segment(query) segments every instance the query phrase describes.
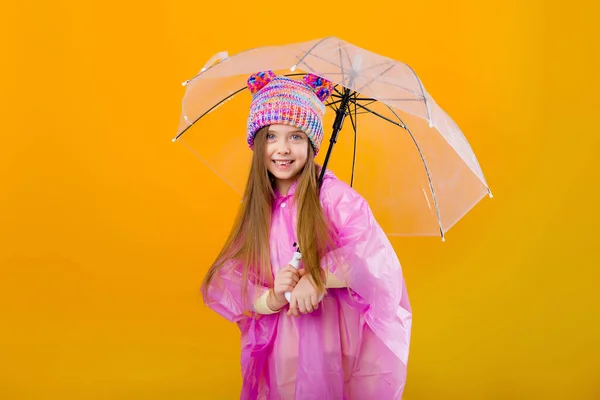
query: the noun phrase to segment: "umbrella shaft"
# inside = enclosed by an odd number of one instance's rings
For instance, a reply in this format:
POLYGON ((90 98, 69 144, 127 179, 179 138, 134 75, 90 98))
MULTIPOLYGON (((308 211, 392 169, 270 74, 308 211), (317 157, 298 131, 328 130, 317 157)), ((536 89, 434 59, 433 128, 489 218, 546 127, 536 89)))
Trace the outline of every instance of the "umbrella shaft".
POLYGON ((337 140, 338 134, 342 127, 345 118, 347 114, 348 102, 349 104, 351 90, 346 87, 343 96, 336 114, 336 118, 333 125, 333 130, 325 160, 320 174, 318 184, 320 189, 333 147, 337 140))
POLYGON ((343 125, 344 120, 347 114, 347 110, 350 97, 350 89, 345 88, 344 94, 340 103, 340 107, 338 109, 336 114, 336 118, 333 125, 333 131, 332 136, 330 142, 335 143, 337 140, 337 136, 343 125))

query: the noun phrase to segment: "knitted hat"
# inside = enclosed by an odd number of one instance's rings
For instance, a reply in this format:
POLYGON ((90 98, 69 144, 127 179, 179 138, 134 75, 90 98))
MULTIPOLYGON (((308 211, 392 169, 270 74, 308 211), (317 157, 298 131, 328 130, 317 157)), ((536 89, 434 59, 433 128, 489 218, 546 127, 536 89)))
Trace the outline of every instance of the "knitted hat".
POLYGON ((331 94, 334 86, 330 81, 312 74, 305 75, 301 81, 285 77, 276 76, 272 71, 263 71, 250 76, 247 82, 248 87, 253 97, 247 124, 247 139, 249 146, 253 149, 254 137, 259 128, 273 124, 286 124, 294 126, 306 133, 313 147, 316 156, 319 150, 323 136, 322 120, 326 109, 324 102, 331 94))

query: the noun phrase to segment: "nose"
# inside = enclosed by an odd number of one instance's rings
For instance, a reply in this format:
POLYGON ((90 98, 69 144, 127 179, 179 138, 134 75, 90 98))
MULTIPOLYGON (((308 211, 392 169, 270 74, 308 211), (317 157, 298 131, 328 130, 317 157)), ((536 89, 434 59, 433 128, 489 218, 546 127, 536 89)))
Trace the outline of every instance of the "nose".
POLYGON ((279 140, 277 146, 277 153, 282 155, 291 153, 290 152, 290 149, 287 141, 285 140, 279 140))

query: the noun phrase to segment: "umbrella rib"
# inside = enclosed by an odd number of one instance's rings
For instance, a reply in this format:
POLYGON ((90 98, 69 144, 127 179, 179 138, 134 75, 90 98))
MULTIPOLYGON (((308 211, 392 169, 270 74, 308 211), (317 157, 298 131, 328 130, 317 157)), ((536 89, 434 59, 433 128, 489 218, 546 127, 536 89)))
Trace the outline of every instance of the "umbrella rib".
POLYGON ((357 101, 367 101, 371 102, 369 104, 375 101, 386 102, 391 102, 412 101, 416 101, 418 102, 424 100, 422 99, 399 98, 396 99, 392 98, 384 98, 380 99, 366 98, 357 98, 357 101))
POLYGON ((357 107, 358 107, 366 111, 366 112, 371 113, 381 118, 386 121, 391 123, 403 129, 408 129, 404 126, 395 121, 392 120, 370 109, 365 106, 358 103, 355 103, 357 107))
MULTIPOLYGON (((316 58, 329 64, 335 67, 340 68, 340 65, 337 64, 320 56, 314 54, 310 54, 310 56, 316 58)), ((343 71, 340 73, 326 73, 330 75, 333 74, 340 74, 344 75, 343 71)))
POLYGON ((356 102, 361 101, 365 101, 367 102, 362 105, 367 106, 377 101, 376 99, 364 99, 356 98, 356 102))
MULTIPOLYGON (((422 95, 408 88, 397 84, 392 81, 384 79, 386 78, 384 77, 383 76, 380 82, 387 85, 403 90, 416 96, 420 96, 422 95)), ((422 99, 417 99, 420 100, 424 100, 422 99)))
POLYGON ((242 91, 247 89, 247 87, 246 86, 239 89, 228 96, 224 98, 202 114, 189 125, 172 140, 174 141, 178 140, 181 136, 197 122, 203 117, 222 104, 234 96, 242 91))
POLYGON ((391 63, 395 65, 399 62, 396 61, 394 60, 387 60, 381 63, 372 65, 359 71, 360 72, 368 71, 382 66, 388 65, 391 63))
MULTIPOLYGON (((339 108, 334 105, 341 102, 341 99, 337 101, 333 101, 325 104, 328 106, 332 109, 337 113, 337 109, 339 108)), ((338 92, 338 88, 337 90, 338 85, 336 83, 333 88, 334 91, 338 92)), ((338 96, 334 95, 332 95, 331 98, 339 98, 338 96)))
POLYGON ((340 67, 342 74, 342 85, 346 86, 345 85, 345 81, 346 79, 345 77, 343 63, 341 47, 340 43, 338 43, 338 51, 340 59, 340 67))
POLYGON ((337 112, 338 108, 337 106, 336 108, 336 103, 340 103, 338 102, 333 102, 331 103, 327 103, 326 106, 331 108, 332 109, 336 112, 337 112))
POLYGON ((341 99, 339 100, 333 101, 325 104, 328 106, 330 106, 341 102, 342 101, 341 99))
POLYGON ((444 235, 439 207, 437 201, 436 195, 432 181, 430 171, 420 147, 416 139, 410 130, 403 121, 393 108, 386 104, 387 107, 404 126, 406 130, 409 134, 418 151, 426 171, 427 176, 435 207, 438 220, 438 224, 442 240, 444 240, 444 235))
POLYGON ((374 77, 360 88, 355 91, 361 92, 364 88, 368 87, 372 83, 378 78, 381 77, 391 70, 397 64, 392 64, 391 66, 378 75, 374 77))
MULTIPOLYGON (((340 68, 340 65, 337 64, 329 60, 315 54, 310 54, 310 56, 316 58, 329 64, 335 67, 340 68)), ((389 64, 390 62, 395 63, 397 62, 393 61, 388 61, 378 64, 371 66, 360 71, 361 72, 362 72, 375 68, 389 64)), ((343 68, 341 73, 327 73, 330 74, 340 74, 344 75, 343 68)), ((346 54, 349 58, 349 56, 345 47, 344 49, 346 50, 346 54)))
POLYGON ((314 49, 325 41, 331 38, 333 38, 333 36, 329 36, 329 37, 324 38, 311 47, 300 59, 295 65, 297 66, 302 63, 304 62, 306 64, 304 61, 304 60, 314 49))
POLYGON ((352 60, 351 62, 350 56, 348 52, 348 47, 346 46, 344 46, 344 52, 346 55, 348 62, 351 67, 352 64, 352 60))
MULTIPOLYGON (((382 78, 386 73, 394 67, 393 66, 401 64, 396 61, 392 60, 388 61, 370 67, 360 71, 362 72, 378 67, 383 66, 391 62, 392 66, 382 73, 373 79, 374 80, 378 78, 382 78)), ((388 84, 389 85, 406 91, 415 95, 417 95, 417 93, 405 87, 386 80, 382 79, 382 83, 388 84)), ((412 73, 416 76, 414 72, 411 67, 406 64, 402 63, 403 64, 410 69, 412 73)), ((371 83, 372 81, 365 85, 360 89, 356 91, 360 91, 359 92, 371 83)), ((424 96, 422 84, 419 82, 423 96, 424 96)))
POLYGON ((303 61, 303 65, 307 67, 307 69, 309 69, 311 73, 316 73, 316 71, 311 67, 310 66, 306 61, 303 61))
MULTIPOLYGON (((350 186, 353 187, 354 176, 355 172, 356 157, 357 149, 357 120, 358 122, 357 116, 356 109, 357 111, 356 102, 357 101, 353 101, 354 107, 354 118, 351 111, 349 114, 354 133, 354 137, 353 156, 352 170, 350 186)), ((354 97, 356 98, 358 94, 354 91, 354 97)))
POLYGON ((393 109, 393 108, 386 104, 386 106, 398 119, 401 123, 401 124, 390 119, 366 107, 357 103, 354 104, 359 107, 389 122, 401 128, 406 130, 409 134, 418 151, 424 166, 427 176, 432 194, 438 220, 438 224, 442 240, 444 240, 444 235, 439 208, 429 169, 425 160, 422 152, 418 143, 410 130, 403 121, 393 109))
POLYGON ((357 108, 356 105, 359 101, 366 102, 361 105, 365 107, 373 103, 378 101, 377 99, 369 98, 362 98, 358 97, 359 93, 355 91, 355 97, 353 98, 353 102, 355 105, 355 111, 354 109, 355 116, 361 114, 369 113, 371 111, 365 111, 357 112, 357 108))
POLYGON ((413 74, 417 80, 423 97, 423 101, 424 101, 427 114, 427 119, 428 123, 432 124, 429 106, 429 103, 426 98, 424 88, 420 79, 417 75, 415 71, 407 64, 405 64, 410 70, 413 74))
POLYGON ((422 99, 417 99, 403 98, 399 98, 397 99, 382 99, 379 101, 386 102, 420 102, 424 100, 422 99))

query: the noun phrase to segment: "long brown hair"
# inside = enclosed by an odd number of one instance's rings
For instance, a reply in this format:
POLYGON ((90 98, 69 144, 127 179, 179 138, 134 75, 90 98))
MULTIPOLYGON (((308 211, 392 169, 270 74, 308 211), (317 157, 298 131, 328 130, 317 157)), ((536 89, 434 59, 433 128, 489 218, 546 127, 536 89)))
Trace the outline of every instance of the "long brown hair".
MULTIPOLYGON (((270 260, 269 235, 270 231, 272 203, 274 197, 273 178, 268 171, 264 156, 268 126, 260 129, 255 136, 253 157, 243 199, 232 229, 221 251, 205 276, 202 288, 205 297, 213 278, 230 260, 241 262, 244 281, 243 288, 243 298, 246 299, 247 283, 249 279, 266 286, 272 286, 273 278, 270 260)), ((309 142, 307 162, 297 177, 298 181, 295 197, 298 218, 297 227, 298 244, 302 254, 302 262, 305 269, 309 272, 318 291, 325 290, 325 277, 320 266, 320 260, 332 243, 332 233, 321 207, 317 184, 319 171, 314 159, 314 150, 309 142)))

